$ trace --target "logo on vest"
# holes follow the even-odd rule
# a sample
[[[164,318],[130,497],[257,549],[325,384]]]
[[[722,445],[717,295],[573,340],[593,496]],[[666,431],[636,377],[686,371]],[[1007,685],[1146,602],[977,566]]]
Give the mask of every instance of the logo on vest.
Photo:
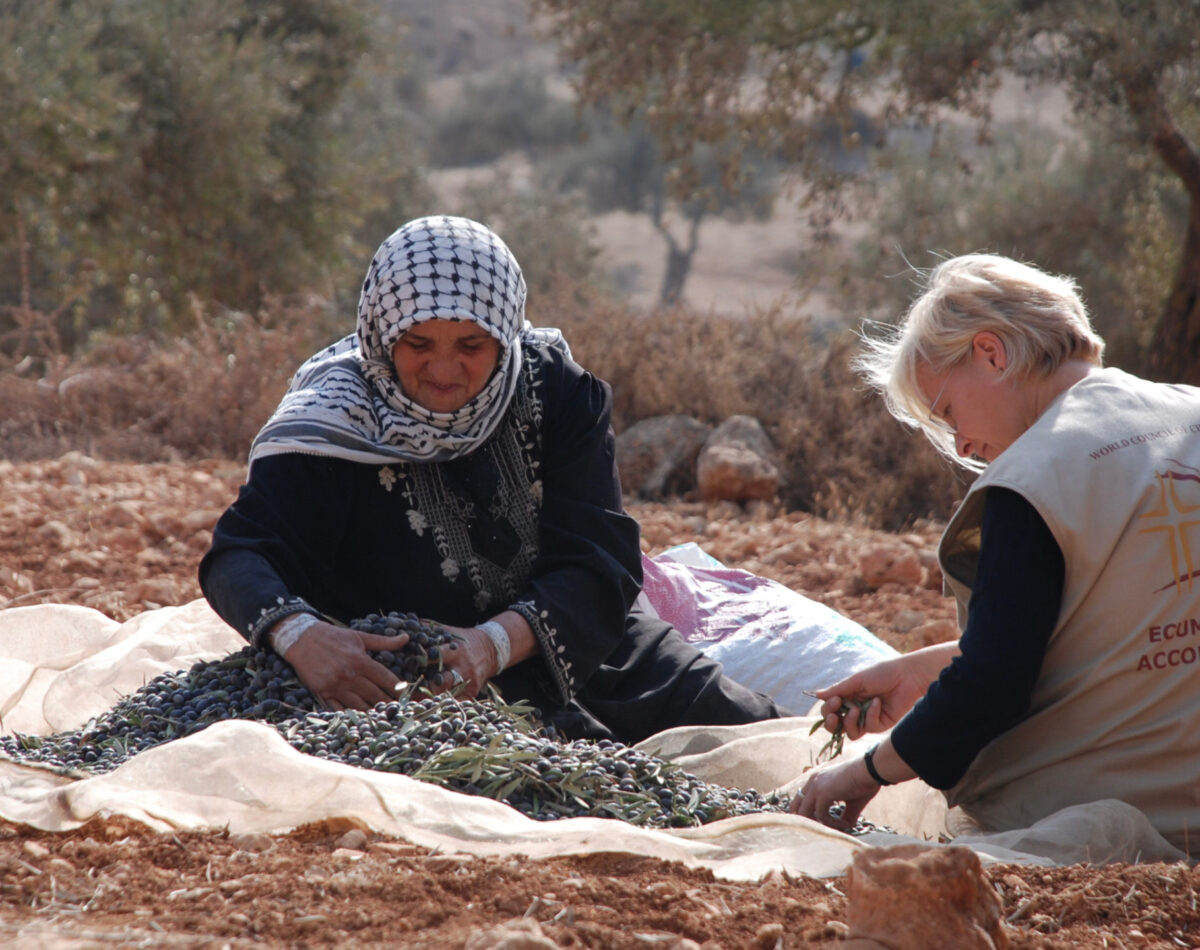
[[[1163,644],[1164,648],[1156,651],[1142,654],[1137,665],[1137,671],[1165,670],[1177,667],[1193,665],[1200,661],[1200,649],[1196,645],[1200,640],[1192,643],[1182,644],[1177,641],[1200,637],[1200,619],[1188,618],[1180,621],[1151,626],[1147,631],[1147,638],[1150,643]]]
[[[1192,549],[1194,541],[1200,540],[1200,471],[1172,458],[1173,468],[1155,475],[1155,498],[1153,507],[1138,516],[1149,523],[1139,533],[1159,535],[1171,568],[1171,580],[1153,591],[1158,593],[1173,589],[1177,595],[1191,590],[1193,581],[1200,572],[1200,543],[1194,556]]]
[[[1163,670],[1196,664],[1200,659],[1200,651],[1193,645],[1180,648],[1175,648],[1142,654],[1137,665],[1137,671],[1144,671]]]

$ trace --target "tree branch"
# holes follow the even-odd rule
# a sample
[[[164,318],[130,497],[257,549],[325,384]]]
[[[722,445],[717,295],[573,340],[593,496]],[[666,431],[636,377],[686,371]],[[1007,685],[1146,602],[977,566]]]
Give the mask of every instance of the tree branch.
[[[1120,79],[1127,100],[1130,114],[1137,126],[1169,169],[1179,177],[1187,190],[1193,209],[1200,209],[1200,152],[1180,129],[1156,83],[1145,75]]]

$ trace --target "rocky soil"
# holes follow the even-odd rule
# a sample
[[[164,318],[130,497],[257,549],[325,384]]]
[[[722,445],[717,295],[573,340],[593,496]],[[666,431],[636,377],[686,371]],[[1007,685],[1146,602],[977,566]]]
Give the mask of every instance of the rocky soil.
[[[609,854],[534,862],[433,853],[345,825],[307,827],[286,836],[230,836],[219,832],[160,835],[124,819],[109,819],[57,836],[0,821],[0,945],[62,947],[252,947],[567,948],[743,948],[866,947],[847,936],[847,878],[822,881],[774,876],[753,886],[717,881],[709,873],[651,859]],[[107,463],[73,453],[55,461],[18,464],[0,461],[0,609],[53,601],[89,605],[120,621],[154,606],[184,603],[199,596],[194,567],[208,545],[212,523],[235,494],[245,470],[231,461],[145,465]],[[771,577],[838,609],[904,650],[953,636],[953,608],[941,595],[932,553],[940,526],[929,523],[899,537],[773,509],[679,503],[633,505],[649,554],[691,540],[725,563]],[[993,865],[982,872],[998,899],[1002,941],[1014,948],[1200,948],[1199,871],[1182,866],[1150,865],[1043,869]]]
[[[104,463],[73,451],[56,460],[16,464],[0,459],[0,607],[55,602],[89,605],[122,622],[148,608],[185,603],[200,596],[195,567],[210,543],[212,525],[235,496],[246,471],[240,463],[214,460],[176,464]],[[823,521],[801,513],[785,513],[767,504],[754,503],[746,510],[734,503],[705,504],[681,502],[672,504],[631,503],[629,509],[642,525],[644,549],[651,555],[677,544],[694,542],[725,563],[779,581],[850,616],[902,650],[955,636],[953,604],[941,596],[934,552],[941,525],[924,524],[901,536]]]

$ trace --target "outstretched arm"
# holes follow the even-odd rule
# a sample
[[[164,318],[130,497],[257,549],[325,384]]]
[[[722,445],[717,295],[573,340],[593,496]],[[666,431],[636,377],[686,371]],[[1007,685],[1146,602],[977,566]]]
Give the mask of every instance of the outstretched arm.
[[[865,734],[889,730],[924,695],[929,686],[960,652],[958,642],[954,641],[928,647],[878,663],[857,672],[837,683],[815,692],[816,698],[823,700],[821,709],[826,729],[832,733],[843,730],[849,739],[854,740]],[[869,701],[864,721],[857,715],[847,715],[845,711],[852,703]]]
[[[981,545],[966,629],[958,643],[941,644],[878,664],[819,692],[827,727],[837,729],[842,701],[876,696],[863,726],[851,715],[843,725],[849,737],[896,727],[874,751],[873,760],[877,775],[872,777],[862,756],[814,769],[792,803],[792,811],[838,828],[850,828],[881,785],[877,777],[892,783],[919,777],[933,787],[945,789],[959,781],[980,749],[1026,713],[1059,612],[1065,575],[1065,562],[1048,526],[1029,502],[1008,489],[989,489],[982,520]],[[838,819],[829,814],[829,806],[841,800],[846,808]]]

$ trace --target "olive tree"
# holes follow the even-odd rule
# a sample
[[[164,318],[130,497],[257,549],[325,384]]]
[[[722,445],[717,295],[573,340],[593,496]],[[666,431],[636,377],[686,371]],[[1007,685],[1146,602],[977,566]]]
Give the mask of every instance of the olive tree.
[[[666,246],[666,257],[658,297],[660,307],[679,304],[700,240],[701,227],[706,218],[718,215],[735,219],[768,217],[775,196],[776,168],[759,153],[742,156],[736,180],[722,164],[722,154],[729,148],[700,144],[689,152],[682,163],[668,163],[640,113],[624,124],[616,123],[608,110],[586,110],[580,144],[562,150],[545,164],[548,176],[559,190],[582,193],[592,211],[601,212],[617,209],[646,216]],[[686,194],[672,189],[673,178],[685,167],[691,175]]]
[[[0,298],[0,352],[15,353],[37,313],[50,314],[66,346],[80,342],[96,327],[130,330],[186,326],[189,298],[252,311],[268,293],[324,289],[344,257],[361,266],[358,230],[382,199],[364,159],[341,134],[346,94],[376,32],[368,0],[0,0]],[[384,150],[391,171],[414,163],[393,141]]]
[[[991,96],[1005,75],[1063,83],[1079,113],[1106,122],[1134,157],[1150,153],[1178,181],[1188,201],[1171,287],[1166,290],[1147,356],[1147,371],[1157,376],[1200,383],[1200,120],[1196,92],[1200,79],[1200,0],[825,0],[532,0],[567,59],[579,64],[578,87],[585,102],[617,101],[630,113],[643,108],[668,157],[684,159],[697,142],[767,146],[788,160],[816,195],[836,190],[841,178],[814,160],[816,130],[830,122],[844,122],[854,106],[866,104],[882,119],[932,118],[951,108],[977,118],[986,134]]]
[[[39,318],[43,313],[68,306],[89,281],[65,249],[87,225],[75,210],[87,203],[90,190],[114,166],[118,150],[113,145],[113,131],[122,123],[125,104],[118,94],[119,78],[104,75],[89,39],[99,27],[99,14],[82,4],[79,10],[61,10],[56,3],[7,0],[0,4],[0,164],[0,350],[20,355],[58,346],[56,321]]]

